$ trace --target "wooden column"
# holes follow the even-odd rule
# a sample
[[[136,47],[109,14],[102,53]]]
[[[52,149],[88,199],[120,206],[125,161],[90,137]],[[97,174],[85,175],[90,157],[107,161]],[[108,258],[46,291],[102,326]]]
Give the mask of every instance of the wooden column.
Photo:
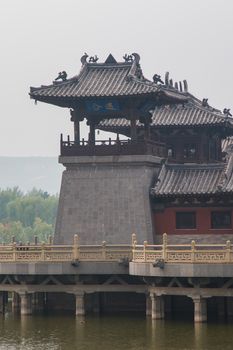
[[[28,315],[32,314],[32,295],[28,293],[24,292],[26,293],[20,293],[21,303],[21,307],[20,309],[21,315]]]
[[[80,115],[78,110],[76,109],[72,110],[71,108],[70,113],[71,117],[71,121],[74,122],[74,141],[78,143],[80,142],[80,120],[83,118],[80,118]]]
[[[94,145],[95,143],[95,121],[91,120],[89,120],[89,129],[90,127],[89,132],[89,144],[90,144]]]
[[[74,139],[75,143],[79,144],[80,142],[80,124],[79,120],[74,120]]]
[[[206,299],[199,296],[195,297],[192,297],[194,304],[194,322],[206,322],[207,320],[207,304]]]
[[[151,297],[152,309],[151,308],[152,312],[151,313],[152,319],[164,319],[164,301],[163,296],[158,296],[153,293],[150,294]]]
[[[145,139],[150,139],[150,129],[151,117],[145,117],[144,122],[144,127]]]
[[[80,292],[80,293],[75,294],[76,302],[76,316],[84,316],[85,314],[85,305],[84,298],[85,294]]]
[[[132,141],[136,141],[137,139],[136,121],[136,118],[132,116],[130,119],[131,124],[130,125],[130,133],[131,139]]]

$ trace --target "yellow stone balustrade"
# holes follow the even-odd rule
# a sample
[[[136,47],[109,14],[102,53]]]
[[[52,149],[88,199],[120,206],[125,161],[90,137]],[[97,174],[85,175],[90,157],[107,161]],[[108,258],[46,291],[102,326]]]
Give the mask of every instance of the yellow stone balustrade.
[[[166,263],[200,263],[204,264],[229,263],[233,263],[233,247],[230,241],[227,241],[226,244],[196,244],[194,240],[189,244],[172,245],[168,244],[167,235],[163,235],[163,244],[159,245],[152,245],[145,241],[141,245],[137,244],[136,235],[132,234],[132,245],[120,244],[114,245],[103,242],[99,245],[80,245],[77,234],[74,237],[74,243],[71,245],[53,245],[50,240],[49,244],[44,243],[28,244],[24,245],[15,243],[0,245],[0,263],[11,262],[49,262],[56,262],[89,261],[98,262],[96,261],[117,262],[126,260],[141,263],[154,263],[160,260]]]

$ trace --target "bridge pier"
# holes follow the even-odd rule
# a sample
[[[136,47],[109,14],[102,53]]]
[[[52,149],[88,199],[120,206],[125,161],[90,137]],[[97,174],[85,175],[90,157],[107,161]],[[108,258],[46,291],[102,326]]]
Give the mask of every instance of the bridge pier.
[[[233,320],[233,297],[227,297],[226,300],[226,307],[227,317],[229,321]]]
[[[2,315],[5,311],[5,304],[6,300],[5,293],[7,292],[0,292],[0,313],[2,313]]]
[[[32,295],[26,292],[24,293],[20,293],[21,304],[20,305],[20,311],[21,315],[31,315],[32,313]]]
[[[94,292],[96,293],[93,293],[92,298],[92,305],[93,313],[98,314],[100,313],[100,296],[98,292]]]
[[[44,309],[44,297],[45,297],[43,292],[36,292],[32,294],[32,307],[33,311],[43,311]]]
[[[76,316],[84,316],[85,314],[85,303],[84,296],[85,298],[85,293],[80,292],[76,294],[75,293],[76,303]]]
[[[20,308],[20,297],[18,293],[14,292],[12,292],[12,312],[17,312]]]
[[[152,300],[150,294],[146,294],[146,316],[151,316],[152,314]]]
[[[152,319],[164,319],[164,301],[163,296],[159,296],[154,293],[152,293],[150,294],[151,300],[151,315]]]
[[[200,296],[194,296],[196,297],[192,297],[194,305],[194,321],[195,323],[199,323],[206,322],[207,320],[207,305],[206,298],[204,298]]]
[[[224,321],[222,320],[224,320],[226,315],[225,308],[225,298],[223,297],[218,297],[217,300],[217,312],[218,320]]]

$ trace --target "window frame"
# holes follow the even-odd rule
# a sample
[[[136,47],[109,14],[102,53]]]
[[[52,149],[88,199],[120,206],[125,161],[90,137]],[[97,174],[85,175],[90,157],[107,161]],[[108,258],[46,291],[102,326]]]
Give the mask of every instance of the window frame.
[[[197,218],[196,211],[176,211],[176,216],[175,221],[176,219],[175,224],[176,230],[196,230],[197,228]],[[184,225],[178,225],[180,219],[177,217],[182,215],[193,215],[193,225],[188,226],[184,227]]]
[[[232,211],[230,210],[215,210],[211,211],[210,220],[210,225],[211,229],[216,229],[214,230],[223,229],[232,229]],[[224,226],[224,224],[220,225],[215,225],[213,221],[215,221],[214,220],[213,216],[217,214],[221,214],[219,215],[228,214],[229,216],[229,224]]]

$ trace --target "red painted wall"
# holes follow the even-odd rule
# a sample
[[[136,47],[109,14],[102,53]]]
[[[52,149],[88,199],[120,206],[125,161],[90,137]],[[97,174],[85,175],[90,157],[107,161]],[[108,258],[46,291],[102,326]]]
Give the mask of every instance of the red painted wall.
[[[233,229],[211,229],[211,211],[231,211],[231,215],[232,219],[231,221],[233,224],[233,212],[232,208],[223,207],[219,207],[199,208],[200,207],[184,208],[181,207],[177,208],[167,208],[162,212],[154,213],[154,217],[155,231],[156,234],[161,234],[165,233],[170,234],[222,234],[220,233],[228,234],[233,234]],[[176,212],[181,212],[187,211],[196,212],[196,229],[176,229]]]

